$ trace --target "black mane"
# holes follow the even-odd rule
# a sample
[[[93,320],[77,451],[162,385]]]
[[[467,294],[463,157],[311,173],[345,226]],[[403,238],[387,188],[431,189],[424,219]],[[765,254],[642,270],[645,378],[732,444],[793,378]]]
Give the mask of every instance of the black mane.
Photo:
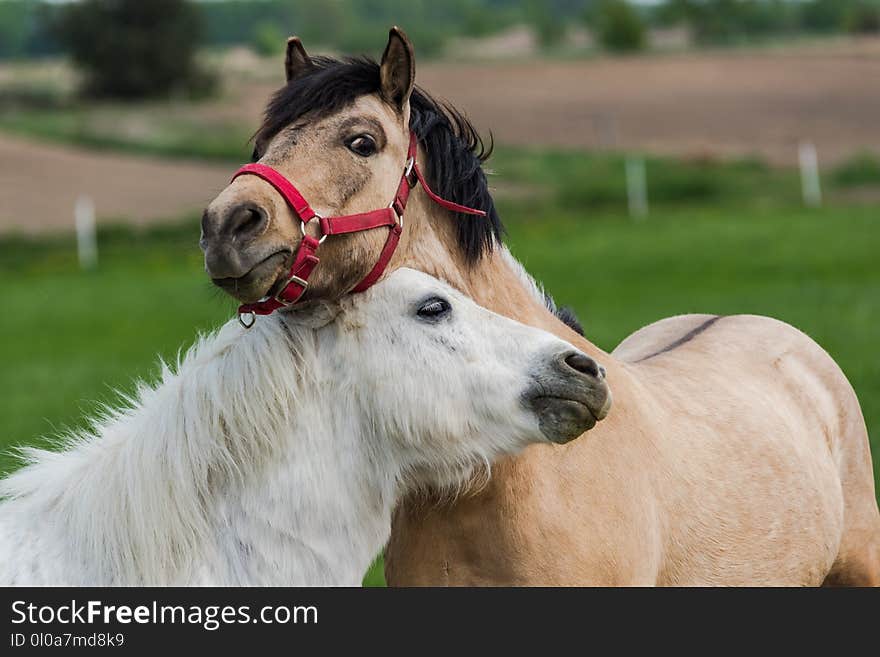
[[[411,96],[410,128],[415,132],[427,157],[426,176],[433,190],[442,197],[459,204],[484,210],[486,217],[454,213],[459,244],[469,262],[475,262],[493,247],[495,240],[501,241],[504,230],[481,166],[491,156],[492,144],[486,145],[471,123],[451,105],[436,100],[417,86]],[[267,107],[263,123],[256,135],[257,142],[266,142],[282,129],[304,116],[311,114],[325,115],[338,111],[354,102],[359,96],[380,92],[379,64],[368,58],[348,58],[343,60],[325,57],[313,57],[314,69],[289,83],[274,94]]]

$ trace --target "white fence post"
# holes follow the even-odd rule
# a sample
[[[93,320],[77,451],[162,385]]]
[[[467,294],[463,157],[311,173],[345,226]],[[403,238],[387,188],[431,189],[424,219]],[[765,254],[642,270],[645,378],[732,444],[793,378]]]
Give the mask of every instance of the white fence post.
[[[95,207],[92,200],[89,196],[83,195],[77,199],[74,210],[79,264],[82,269],[92,269],[96,268],[98,258],[96,232]]]
[[[626,161],[626,177],[629,212],[632,218],[641,219],[647,216],[649,211],[647,189],[646,169],[645,160],[640,157],[628,157]]]
[[[822,205],[822,194],[817,151],[815,145],[811,142],[802,142],[799,146],[799,162],[802,186],[802,191],[804,203],[809,207],[818,207]]]

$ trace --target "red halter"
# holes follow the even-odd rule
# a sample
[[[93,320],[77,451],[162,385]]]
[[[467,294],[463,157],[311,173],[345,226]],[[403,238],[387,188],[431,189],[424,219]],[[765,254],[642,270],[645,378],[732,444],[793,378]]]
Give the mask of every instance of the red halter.
[[[246,174],[258,176],[276,189],[300,220],[302,238],[290,270],[287,284],[274,296],[268,296],[254,303],[241,305],[238,310],[240,322],[247,328],[253,325],[256,315],[267,315],[279,308],[289,306],[298,302],[308,287],[310,275],[319,261],[316,252],[318,247],[328,236],[364,231],[385,226],[389,227],[389,235],[374,267],[351,291],[361,292],[369,288],[380,278],[396,249],[403,226],[403,216],[411,188],[420,183],[427,194],[434,202],[451,211],[474,215],[485,216],[485,211],[463,206],[441,198],[431,190],[416,162],[418,142],[415,133],[411,132],[406,164],[393,200],[388,207],[363,213],[330,217],[322,217],[312,209],[293,183],[272,167],[258,163],[248,164],[240,168],[231,180]],[[306,225],[316,219],[322,234],[319,240],[305,233]],[[250,315],[250,323],[244,320]]]

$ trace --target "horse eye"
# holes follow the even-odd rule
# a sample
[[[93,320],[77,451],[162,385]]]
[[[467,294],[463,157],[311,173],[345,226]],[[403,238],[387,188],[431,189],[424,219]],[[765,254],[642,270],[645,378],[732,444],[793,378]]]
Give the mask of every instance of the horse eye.
[[[417,311],[417,316],[422,319],[433,320],[438,320],[448,315],[451,311],[451,306],[447,300],[439,297],[433,297],[423,302]]]
[[[360,135],[348,140],[346,143],[347,148],[356,154],[362,157],[369,157],[377,152],[377,146],[375,141],[370,135]]]

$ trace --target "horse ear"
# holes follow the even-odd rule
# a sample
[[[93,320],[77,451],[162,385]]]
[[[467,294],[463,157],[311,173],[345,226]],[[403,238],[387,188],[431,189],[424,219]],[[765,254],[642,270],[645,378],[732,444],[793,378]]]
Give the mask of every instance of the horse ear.
[[[299,37],[293,36],[288,39],[287,44],[285,60],[285,70],[287,83],[299,77],[314,66],[313,62],[305,50]]]
[[[415,71],[415,61],[413,47],[404,32],[396,26],[391,28],[387,45],[383,54],[380,66],[381,92],[384,99],[402,111],[408,101],[414,87]]]

